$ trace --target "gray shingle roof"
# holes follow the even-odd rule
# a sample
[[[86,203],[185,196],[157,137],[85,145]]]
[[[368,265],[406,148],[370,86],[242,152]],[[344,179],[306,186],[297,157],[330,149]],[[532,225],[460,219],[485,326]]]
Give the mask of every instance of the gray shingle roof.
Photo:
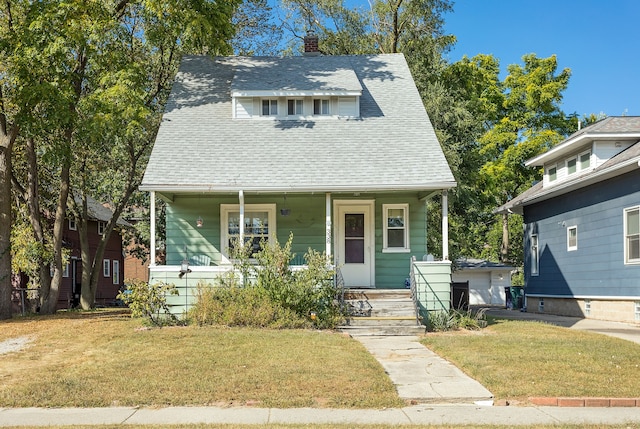
[[[227,57],[211,59],[203,56],[184,57],[170,96],[142,184],[141,189],[176,192],[183,191],[297,191],[384,190],[405,189],[426,190],[452,188],[455,182],[425,110],[404,58],[401,54],[367,56],[325,56],[282,58],[248,57]],[[325,118],[309,120],[232,119],[231,90],[265,90],[281,88],[293,91],[336,90],[362,90],[359,119]]]

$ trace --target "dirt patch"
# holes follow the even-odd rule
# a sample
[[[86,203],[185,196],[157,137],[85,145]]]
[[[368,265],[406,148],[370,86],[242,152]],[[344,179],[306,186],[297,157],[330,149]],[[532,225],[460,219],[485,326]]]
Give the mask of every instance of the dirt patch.
[[[0,342],[0,355],[6,354],[8,353],[20,351],[26,347],[32,342],[32,338],[27,336],[13,338]]]

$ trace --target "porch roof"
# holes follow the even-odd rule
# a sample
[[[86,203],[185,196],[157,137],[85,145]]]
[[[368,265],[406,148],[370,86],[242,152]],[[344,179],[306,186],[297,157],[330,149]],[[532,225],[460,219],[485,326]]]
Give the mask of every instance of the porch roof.
[[[268,58],[187,56],[183,60],[170,96],[142,184],[140,189],[170,192],[327,192],[415,190],[423,191],[453,188],[455,182],[403,56],[399,54],[366,56],[326,56],[283,58]],[[232,90],[254,91],[261,87],[271,90],[280,86],[288,91],[361,91],[359,118],[309,117],[304,120],[274,120],[270,118],[233,119]]]

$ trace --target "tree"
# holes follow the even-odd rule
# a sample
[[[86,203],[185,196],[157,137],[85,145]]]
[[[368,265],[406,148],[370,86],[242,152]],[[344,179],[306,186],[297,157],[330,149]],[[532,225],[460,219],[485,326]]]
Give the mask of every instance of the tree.
[[[523,56],[524,65],[513,64],[508,67],[508,75],[499,87],[502,95],[494,120],[488,123],[488,129],[480,139],[480,154],[487,159],[480,171],[479,186],[494,208],[504,204],[530,186],[534,180],[540,180],[540,171],[533,170],[524,166],[524,161],[539,154],[555,145],[576,128],[576,117],[567,117],[560,108],[562,93],[567,87],[571,71],[567,68],[556,74],[557,66],[556,57],[540,58],[533,54]],[[508,213],[502,216],[502,239],[499,256],[501,261],[508,261],[510,243]]]

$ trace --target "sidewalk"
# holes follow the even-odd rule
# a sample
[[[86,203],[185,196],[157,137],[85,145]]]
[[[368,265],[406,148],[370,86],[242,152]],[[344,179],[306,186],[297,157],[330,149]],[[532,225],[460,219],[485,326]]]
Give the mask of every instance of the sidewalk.
[[[404,408],[373,410],[313,409],[308,408],[286,409],[236,407],[232,408],[201,407],[131,408],[124,407],[77,409],[44,409],[36,408],[0,409],[0,426],[97,425],[123,425],[144,424],[157,425],[180,424],[326,424],[340,424],[435,425],[439,424],[458,425],[493,425],[526,426],[541,424],[589,424],[593,425],[626,424],[640,424],[640,407],[630,408],[574,408],[552,407],[492,407],[472,405],[427,405],[423,404]]]

